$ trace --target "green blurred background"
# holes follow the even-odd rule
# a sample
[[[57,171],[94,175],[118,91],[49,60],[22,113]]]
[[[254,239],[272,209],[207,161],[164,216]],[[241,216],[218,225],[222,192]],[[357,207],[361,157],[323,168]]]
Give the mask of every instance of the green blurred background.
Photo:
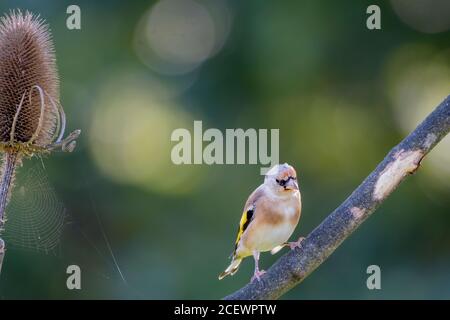
[[[252,190],[262,182],[258,165],[172,165],[170,133],[180,127],[192,129],[194,120],[203,120],[203,128],[280,128],[280,161],[292,164],[298,171],[303,199],[303,216],[294,236],[306,235],[339,205],[390,150],[450,93],[450,5],[448,1],[255,1],[195,0],[127,1],[75,1],[81,8],[82,30],[66,29],[66,9],[73,1],[1,0],[0,7],[2,13],[14,8],[28,9],[46,19],[53,32],[61,80],[61,101],[67,114],[69,130],[81,128],[82,134],[73,154],[56,153],[47,158],[28,160],[18,173],[18,181],[8,215],[5,237],[9,245],[0,280],[0,298],[80,299],[211,299],[220,298],[246,284],[254,271],[252,258],[245,261],[236,276],[218,282],[217,275],[227,266],[243,204]],[[294,299],[450,298],[450,142],[447,136],[427,158],[418,174],[407,180],[322,266],[284,297]],[[382,30],[371,31],[366,28],[366,6],[376,3],[381,7]],[[82,291],[66,289],[66,268],[73,263],[82,269]],[[380,265],[382,290],[368,291],[366,268],[372,264]],[[260,265],[267,269],[277,258],[264,253]],[[34,246],[32,231],[52,242]],[[118,264],[126,281],[120,277]]]

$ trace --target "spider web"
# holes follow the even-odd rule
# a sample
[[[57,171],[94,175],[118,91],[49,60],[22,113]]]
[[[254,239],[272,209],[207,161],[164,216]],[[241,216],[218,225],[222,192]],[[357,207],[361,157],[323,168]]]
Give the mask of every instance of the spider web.
[[[15,186],[12,192],[11,199],[6,209],[6,214],[7,220],[5,226],[5,230],[2,236],[5,240],[8,246],[46,253],[53,252],[58,247],[65,224],[66,214],[65,208],[50,183],[42,164],[36,164],[28,169],[23,168],[17,172]]]
[[[12,192],[11,198],[6,209],[6,219],[5,230],[0,236],[6,241],[8,248],[15,248],[44,253],[53,253],[57,256],[63,232],[66,228],[67,224],[70,222],[86,240],[90,247],[94,248],[97,254],[105,261],[109,260],[77,223],[72,220],[63,203],[57,195],[49,180],[46,172],[43,163],[36,163],[29,169],[23,167],[19,169],[16,175],[15,186]],[[103,226],[94,201],[91,194],[89,194],[97,225],[100,230],[112,263],[124,284],[127,285],[127,282],[118,263],[110,243]]]

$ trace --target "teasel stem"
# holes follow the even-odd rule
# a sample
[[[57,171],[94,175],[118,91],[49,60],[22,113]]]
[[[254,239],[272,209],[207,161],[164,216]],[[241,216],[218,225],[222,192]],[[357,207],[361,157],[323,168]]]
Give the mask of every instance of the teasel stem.
[[[2,168],[0,175],[0,236],[6,220],[5,211],[11,195],[14,182],[14,176],[16,167],[20,166],[23,156],[31,157],[36,155],[47,154],[56,149],[72,152],[76,145],[76,140],[80,134],[80,130],[75,130],[65,138],[66,119],[64,111],[59,101],[59,81],[56,63],[55,52],[48,25],[38,16],[28,12],[23,13],[19,10],[13,11],[0,17],[0,151],[4,152]],[[5,243],[0,238],[0,272],[5,253]]]
[[[9,200],[13,183],[15,172],[16,167],[19,162],[21,157],[18,151],[13,151],[11,152],[5,152],[3,156],[3,166],[0,178],[0,232],[3,231],[5,222],[6,222],[5,210]],[[5,244],[4,240],[0,238],[0,274],[1,272],[2,266],[5,253]]]

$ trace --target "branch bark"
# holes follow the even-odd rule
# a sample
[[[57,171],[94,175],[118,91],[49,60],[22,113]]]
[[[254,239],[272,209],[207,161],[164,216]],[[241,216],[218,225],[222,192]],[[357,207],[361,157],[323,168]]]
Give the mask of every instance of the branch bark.
[[[337,208],[315,229],[308,236],[302,243],[301,247],[291,251],[284,255],[262,276],[261,281],[254,281],[224,298],[228,300],[249,299],[276,299],[300,283],[333,253],[335,249],[369,217],[398,186],[406,176],[415,172],[419,167],[422,159],[437,143],[447,135],[450,129],[450,95],[421,123],[421,124],[400,143],[392,149],[384,159],[376,168],[341,205]]]

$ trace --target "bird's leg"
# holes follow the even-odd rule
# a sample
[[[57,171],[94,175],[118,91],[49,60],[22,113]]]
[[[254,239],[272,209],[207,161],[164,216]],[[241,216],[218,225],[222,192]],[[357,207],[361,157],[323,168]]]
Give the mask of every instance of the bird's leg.
[[[260,253],[257,251],[253,251],[253,255],[255,262],[255,268],[253,277],[251,279],[252,283],[256,278],[259,282],[261,276],[266,273],[264,270],[259,270],[259,259]]]

